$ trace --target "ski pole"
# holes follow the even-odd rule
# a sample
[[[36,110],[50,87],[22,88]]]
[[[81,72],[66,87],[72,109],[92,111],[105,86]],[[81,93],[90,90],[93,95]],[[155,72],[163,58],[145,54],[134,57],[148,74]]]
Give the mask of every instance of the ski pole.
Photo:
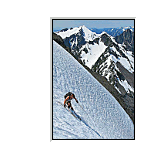
[[[79,104],[81,103],[78,103],[81,108],[85,111],[81,105]]]
[[[79,105],[82,109],[84,111],[87,113],[84,109],[80,104],[81,103],[78,103]]]
[[[88,116],[92,121],[94,124],[95,125],[94,121],[93,120],[89,115],[80,104],[81,103],[78,103],[79,105]]]

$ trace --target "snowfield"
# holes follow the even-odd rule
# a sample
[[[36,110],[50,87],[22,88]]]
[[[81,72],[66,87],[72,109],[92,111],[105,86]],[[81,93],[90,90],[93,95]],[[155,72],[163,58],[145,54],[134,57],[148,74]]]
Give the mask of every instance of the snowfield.
[[[127,114],[112,95],[95,79],[93,78],[91,74],[87,71],[66,51],[59,45],[53,41],[53,139],[134,139],[134,126],[131,120]],[[63,103],[64,99],[64,95],[69,91],[73,92],[78,100],[83,109],[77,104],[75,100],[72,100],[72,105],[77,114],[82,117],[82,121],[78,121],[75,117],[72,116],[61,104],[57,103],[59,101]]]
[[[82,57],[81,60],[84,61],[85,59],[85,65],[89,67],[91,69],[92,67],[98,59],[100,55],[104,52],[107,47],[108,46],[103,45],[105,44],[99,40],[99,44],[89,45],[88,44],[84,45],[82,49],[81,50],[83,50],[85,48],[90,52],[86,53],[83,51],[82,51],[81,56]]]

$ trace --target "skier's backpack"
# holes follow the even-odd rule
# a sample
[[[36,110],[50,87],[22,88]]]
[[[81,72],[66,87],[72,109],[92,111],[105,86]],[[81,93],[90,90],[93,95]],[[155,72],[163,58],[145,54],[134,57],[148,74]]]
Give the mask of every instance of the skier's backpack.
[[[75,96],[72,92],[68,92],[64,97],[65,99],[69,96],[73,95],[74,99],[75,97]]]

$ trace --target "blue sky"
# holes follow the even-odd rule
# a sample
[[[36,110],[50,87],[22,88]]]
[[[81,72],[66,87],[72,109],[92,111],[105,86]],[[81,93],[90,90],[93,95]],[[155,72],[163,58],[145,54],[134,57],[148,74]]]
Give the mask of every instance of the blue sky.
[[[56,30],[60,30],[64,28],[69,28],[73,27],[71,28],[78,27],[84,25],[88,28],[115,28],[119,27],[134,26],[134,21],[133,19],[131,20],[53,20],[53,29]]]

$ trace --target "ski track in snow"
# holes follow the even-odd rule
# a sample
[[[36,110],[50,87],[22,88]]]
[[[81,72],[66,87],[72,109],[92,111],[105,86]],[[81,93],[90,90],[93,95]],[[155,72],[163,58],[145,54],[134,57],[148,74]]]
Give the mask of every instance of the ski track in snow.
[[[134,139],[134,126],[131,120],[124,110],[110,93],[99,83],[93,78],[91,74],[86,71],[73,57],[60,46],[57,43],[53,41],[53,139]],[[79,121],[74,117],[61,105],[55,102],[59,101],[63,103],[64,99],[64,95],[69,91],[73,92],[81,105],[82,105],[83,109],[73,100],[71,102],[73,107],[75,111],[82,119],[82,121]]]

